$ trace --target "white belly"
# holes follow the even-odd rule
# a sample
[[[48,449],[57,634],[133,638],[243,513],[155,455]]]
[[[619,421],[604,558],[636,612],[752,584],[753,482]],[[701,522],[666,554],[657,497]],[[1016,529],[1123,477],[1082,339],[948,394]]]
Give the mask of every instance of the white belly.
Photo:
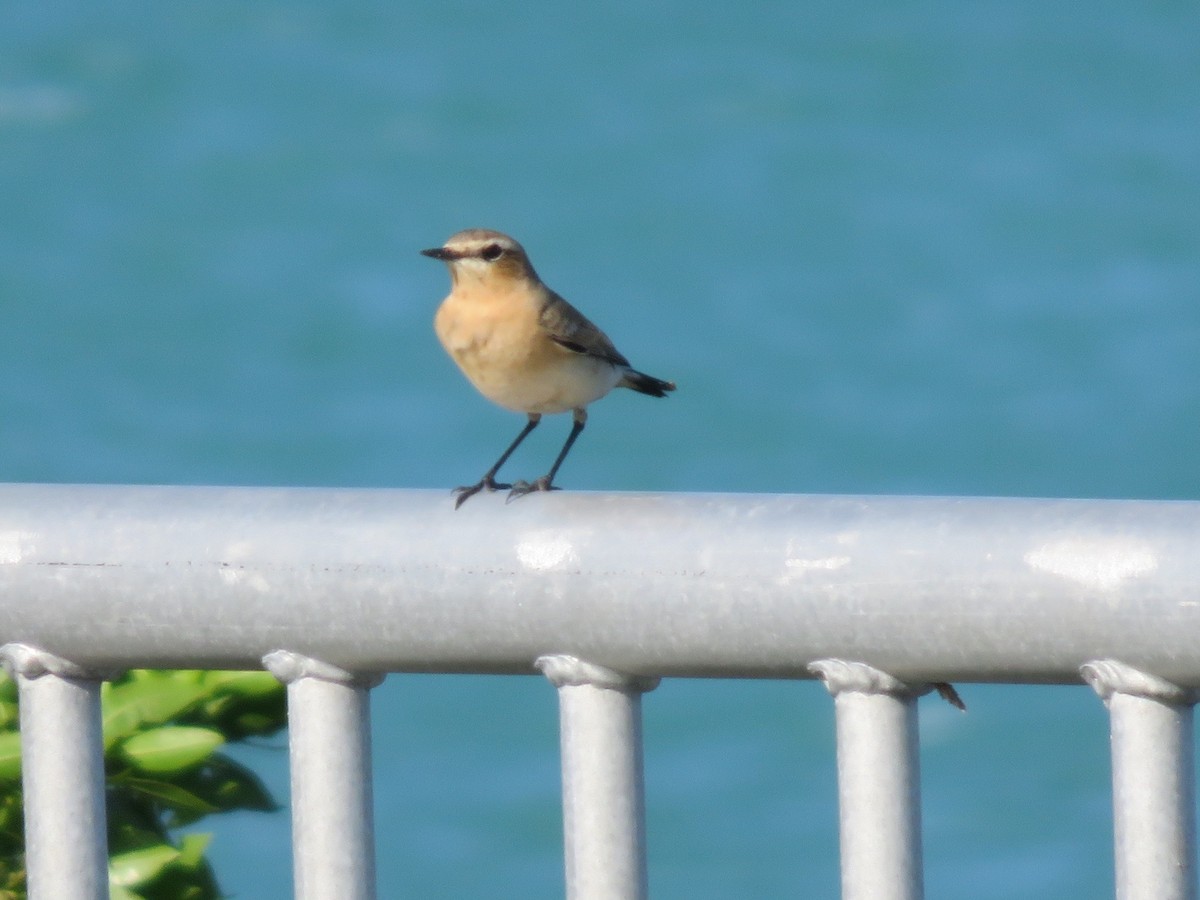
[[[468,377],[481,393],[499,405],[518,412],[552,414],[584,407],[608,394],[620,380],[621,374],[611,363],[595,358],[564,351],[564,357],[555,364],[539,366],[535,369],[511,369],[504,373],[500,370],[490,369],[468,373]]]

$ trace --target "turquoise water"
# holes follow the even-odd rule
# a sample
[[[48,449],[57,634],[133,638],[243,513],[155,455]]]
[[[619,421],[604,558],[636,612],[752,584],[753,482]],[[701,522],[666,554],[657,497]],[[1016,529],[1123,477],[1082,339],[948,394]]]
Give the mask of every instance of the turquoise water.
[[[448,285],[443,267],[416,254],[464,226],[498,227],[523,241],[544,278],[595,319],[637,366],[681,385],[669,402],[621,393],[597,405],[560,482],[577,489],[949,493],[1184,498],[1200,495],[1200,218],[1199,11],[1185,4],[923,3],[907,6],[623,4],[612,6],[218,2],[185,6],[69,3],[13,6],[0,13],[0,407],[2,480],[448,487],[478,478],[521,424],[477,397],[437,346],[429,322]],[[645,701],[652,893],[659,899],[837,895],[832,708],[814,683],[666,682]],[[392,676],[374,697],[381,896],[553,896],[562,893],[554,695],[540,679]],[[1087,689],[961,686],[970,714],[922,701],[925,840],[929,897],[1091,898],[1111,890],[1107,726],[1101,704]],[[288,822],[282,813],[223,824],[212,850],[225,886],[242,898],[289,895]],[[560,418],[542,427],[512,461],[516,475],[540,474],[568,429]],[[246,754],[284,796],[287,754],[270,746]]]

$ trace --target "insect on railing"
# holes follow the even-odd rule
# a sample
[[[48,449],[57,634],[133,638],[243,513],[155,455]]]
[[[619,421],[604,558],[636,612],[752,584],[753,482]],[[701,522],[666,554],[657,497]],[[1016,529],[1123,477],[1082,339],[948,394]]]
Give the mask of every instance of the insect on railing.
[[[35,898],[100,898],[107,890],[98,678],[130,667],[268,668],[288,685],[296,897],[373,898],[368,691],[387,672],[545,673],[560,697],[567,894],[573,898],[641,898],[646,894],[639,696],[664,676],[821,677],[835,698],[843,897],[908,900],[922,896],[915,697],[938,682],[1091,683],[1107,704],[1112,722],[1117,895],[1122,898],[1195,898],[1192,708],[1200,673],[1200,503],[825,496],[551,494],[514,502],[484,496],[456,513],[446,493],[418,491],[0,485],[0,614],[6,661],[20,688],[30,890]]]

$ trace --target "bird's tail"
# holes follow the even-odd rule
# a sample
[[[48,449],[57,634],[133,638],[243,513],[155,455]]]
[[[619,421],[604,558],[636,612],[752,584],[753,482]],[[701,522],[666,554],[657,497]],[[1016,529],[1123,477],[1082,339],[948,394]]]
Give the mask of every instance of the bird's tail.
[[[656,397],[665,397],[667,393],[676,389],[675,382],[666,381],[650,376],[632,369],[627,368],[618,386],[629,388],[641,393]]]

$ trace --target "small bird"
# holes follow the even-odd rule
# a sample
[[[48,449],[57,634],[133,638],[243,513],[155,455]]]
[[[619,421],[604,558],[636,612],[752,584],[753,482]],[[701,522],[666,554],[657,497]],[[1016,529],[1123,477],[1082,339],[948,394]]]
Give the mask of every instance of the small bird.
[[[447,263],[451,278],[451,291],[435,314],[435,331],[444,348],[475,387],[486,397],[504,408],[527,414],[528,421],[519,434],[477,484],[455,488],[456,509],[480,491],[510,490],[508,501],[531,492],[555,490],[554,477],[587,422],[586,406],[621,386],[655,397],[663,397],[677,385],[634,370],[601,330],[540,280],[521,245],[503,233],[482,229],[468,229],[452,235],[442,247],[422,250],[422,254]],[[548,473],[532,482],[499,483],[494,479],[505,462],[545,415],[569,411],[574,415],[572,429]]]

